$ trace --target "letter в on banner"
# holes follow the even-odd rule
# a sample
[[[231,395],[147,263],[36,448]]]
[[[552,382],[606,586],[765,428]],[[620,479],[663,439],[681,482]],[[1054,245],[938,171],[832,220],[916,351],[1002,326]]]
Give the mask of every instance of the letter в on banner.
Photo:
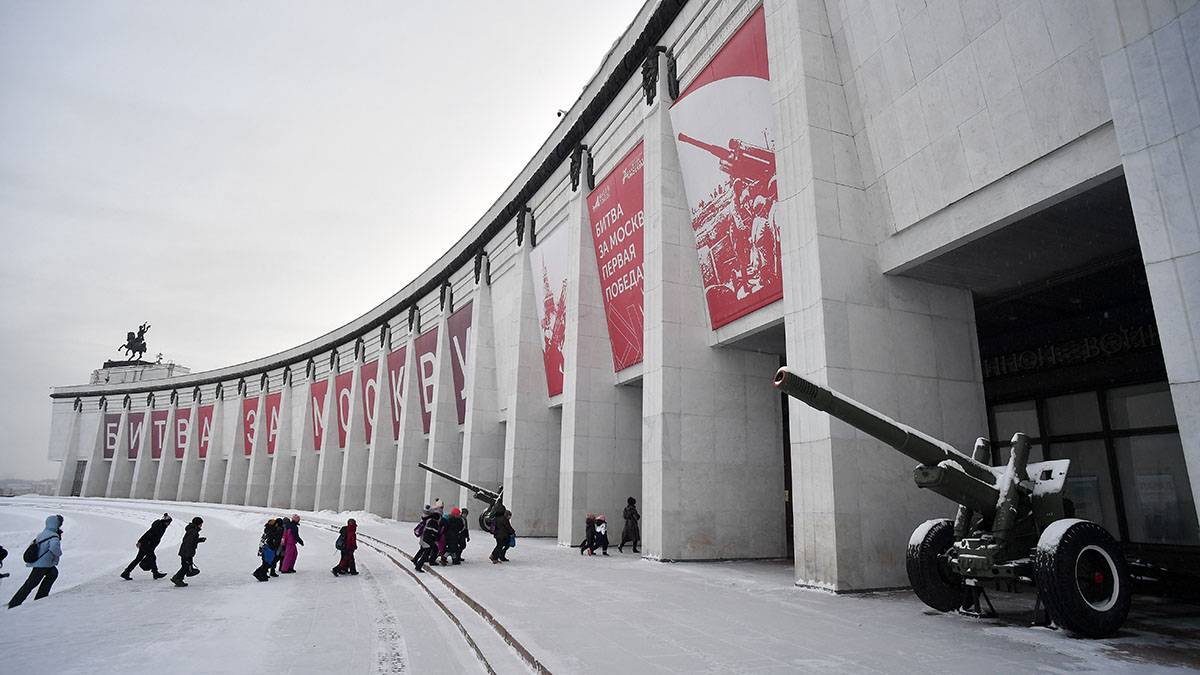
[[[413,342],[413,348],[415,360],[419,399],[423,433],[429,434],[433,407],[434,381],[436,360],[438,329],[435,327],[418,336]]]

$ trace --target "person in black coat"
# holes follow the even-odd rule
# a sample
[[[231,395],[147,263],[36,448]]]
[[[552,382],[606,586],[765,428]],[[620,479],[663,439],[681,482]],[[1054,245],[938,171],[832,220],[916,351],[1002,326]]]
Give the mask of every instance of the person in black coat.
[[[178,552],[181,562],[180,570],[172,578],[172,582],[178,587],[185,587],[189,585],[183,580],[187,576],[193,576],[198,573],[194,566],[193,561],[199,543],[206,541],[206,537],[201,537],[200,533],[203,522],[201,517],[197,516],[185,527],[185,534]]]
[[[413,558],[415,570],[422,573],[424,564],[436,565],[436,559],[438,555],[438,541],[442,532],[442,512],[440,507],[424,509],[422,520],[418,526],[420,541],[418,554]]]
[[[154,579],[158,579],[168,576],[157,569],[155,550],[171,521],[170,516],[164,512],[163,517],[153,522],[150,527],[139,539],[136,545],[138,554],[122,573],[120,577],[125,580],[131,580],[130,572],[140,565],[151,571]]]
[[[636,506],[636,499],[633,497],[629,497],[623,513],[623,517],[625,522],[622,534],[622,540],[617,550],[622,551],[623,547],[627,543],[632,543],[633,552],[639,552],[638,547],[640,543],[640,515]]]
[[[511,524],[511,511],[506,511],[496,516],[494,520],[494,527],[493,534],[495,538],[496,545],[490,556],[490,560],[495,564],[508,561],[504,554],[509,547],[510,539],[515,536],[515,531]]]
[[[271,560],[268,566],[269,576],[274,577],[278,577],[277,569],[282,557],[284,526],[284,518],[276,518],[271,521],[270,528],[270,534],[266,543],[272,550]]]
[[[585,537],[580,546],[582,556],[586,550],[589,555],[594,555],[596,530],[595,527],[595,516],[591,513],[587,513],[585,520]]]
[[[456,507],[452,509],[449,518],[445,523],[446,531],[446,553],[452,558],[452,564],[461,564],[461,555],[469,538],[468,525],[463,511]]]

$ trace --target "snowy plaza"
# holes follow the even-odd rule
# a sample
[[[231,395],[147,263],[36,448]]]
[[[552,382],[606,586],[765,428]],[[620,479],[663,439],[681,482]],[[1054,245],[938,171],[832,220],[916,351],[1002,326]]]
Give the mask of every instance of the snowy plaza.
[[[61,575],[50,598],[0,613],[0,652],[5,672],[190,672],[393,673],[532,672],[539,666],[552,673],[833,672],[905,672],[948,673],[1129,671],[1154,672],[1200,668],[1200,614],[1192,607],[1142,600],[1119,636],[1102,640],[1077,640],[1060,631],[1024,626],[1032,595],[1001,605],[1001,620],[985,620],[930,612],[908,591],[841,596],[793,587],[786,561],[666,564],[610,549],[610,557],[587,558],[548,539],[523,539],[499,568],[487,563],[488,537],[475,531],[463,563],[414,578],[407,555],[416,551],[411,525],[364,514],[302,513],[304,540],[296,573],[259,584],[251,577],[261,521],[273,512],[258,508],[123,500],[30,498],[0,500],[0,542],[15,550],[48,512],[65,516]],[[160,547],[160,566],[169,572],[184,519],[202,514],[207,538],[195,561],[202,571],[185,590],[137,571],[131,583],[118,578],[139,533],[166,508],[176,519]],[[347,515],[358,517],[367,548],[360,548],[358,577],[334,578],[327,568],[336,561],[331,526]],[[44,637],[61,636],[47,666]],[[0,592],[10,593],[22,574],[0,582]]]

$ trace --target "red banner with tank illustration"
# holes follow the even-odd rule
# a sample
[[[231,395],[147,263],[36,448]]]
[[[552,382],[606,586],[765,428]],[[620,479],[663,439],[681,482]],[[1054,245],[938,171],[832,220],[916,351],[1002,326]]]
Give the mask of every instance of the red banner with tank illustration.
[[[174,451],[176,459],[183,459],[185,455],[191,432],[191,408],[176,408],[173,438],[174,438]]]
[[[467,353],[472,321],[472,303],[468,302],[447,318],[448,334],[450,345],[452,364],[452,375],[455,391],[455,400],[458,424],[464,424],[467,398],[465,378],[467,358]]]
[[[127,417],[127,440],[128,458],[133,459],[137,457],[140,447],[145,418],[144,413],[140,412],[130,412]]]
[[[198,454],[199,458],[205,459],[211,446],[213,427],[213,422],[215,406],[213,404],[199,406],[196,424],[200,434],[198,441]]]
[[[335,395],[334,400],[337,424],[339,448],[345,448],[351,419],[353,370],[335,376]]]
[[[311,419],[311,426],[315,452],[321,452],[324,434],[324,415],[329,382],[326,378],[312,382],[310,386],[310,393],[311,405],[309,406]]]
[[[430,429],[433,401],[438,331],[436,327],[418,336],[413,343],[417,369],[417,381],[419,392],[419,403],[421,407],[422,428],[424,433],[429,433]]]
[[[114,457],[118,442],[119,428],[121,417],[120,413],[106,413],[104,416],[104,435],[103,458],[110,459]]]
[[[388,379],[391,404],[391,414],[393,430],[393,440],[399,441],[400,435],[400,428],[403,399],[404,379],[406,363],[406,347],[402,346],[388,354],[387,359]]]
[[[257,434],[258,426],[258,411],[259,397],[247,398],[242,399],[242,431],[244,451],[245,456],[250,456],[252,453],[252,448]]]
[[[266,408],[265,413],[268,423],[268,430],[267,449],[268,455],[273,455],[276,449],[280,428],[280,418],[281,398],[282,392],[273,392],[266,395]]]
[[[561,227],[539,242],[530,254],[530,259],[535,299],[534,303],[541,332],[548,395],[552,397],[561,394],[563,389],[565,332],[567,309],[566,305],[568,274],[567,238],[565,228]]]
[[[360,398],[362,402],[366,444],[371,444],[375,424],[376,404],[378,396],[378,360],[365,363],[360,367]]]
[[[783,298],[779,232],[775,212],[777,200],[775,145],[776,124],[770,90],[764,15],[761,6],[740,28],[675,101],[670,110],[711,323],[715,329]]]
[[[167,410],[155,410],[151,412],[151,455],[152,459],[160,459],[165,443],[167,432],[168,416],[169,414]]]
[[[644,144],[640,141],[588,197],[588,209],[615,371],[620,371],[643,360],[644,296],[643,292]]]

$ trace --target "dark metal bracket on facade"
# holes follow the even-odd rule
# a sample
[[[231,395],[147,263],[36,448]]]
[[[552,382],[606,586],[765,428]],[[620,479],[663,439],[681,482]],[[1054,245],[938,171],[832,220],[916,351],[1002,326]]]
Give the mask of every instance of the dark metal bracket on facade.
[[[131,395],[127,394],[123,397],[122,408],[127,410],[131,405]]]
[[[410,333],[420,333],[420,309],[415,305],[410,307],[408,321],[408,325]]]
[[[290,366],[286,366],[283,371],[282,376],[282,387],[289,387],[292,383],[292,372]]]
[[[330,371],[334,373],[338,372],[340,365],[340,356],[336,347],[330,351],[329,366]]]
[[[524,233],[526,228],[526,217],[528,217],[529,238],[531,247],[536,247],[536,224],[533,211],[528,205],[523,205],[518,212],[517,217],[516,233],[518,248],[523,244]]]
[[[107,396],[101,396],[98,401],[98,409],[105,411],[107,410]]]
[[[224,388],[224,382],[218,382],[215,388],[215,400],[223,400]]]
[[[361,336],[356,339],[354,345],[353,362],[358,363],[365,355],[365,344],[363,339]]]
[[[201,387],[198,385],[194,387],[192,394],[192,400],[197,403],[201,402],[202,398],[202,394]]]
[[[169,402],[172,405],[177,405],[178,401],[178,390],[172,389],[170,393]]]
[[[154,405],[155,399],[155,392],[150,392],[147,396],[146,401],[146,406],[151,409]]]
[[[491,285],[490,262],[490,257],[485,249],[480,248],[475,257],[474,262],[474,279],[477,286],[482,278],[489,287]]]
[[[315,379],[316,373],[316,368],[314,359],[310,358],[306,363],[305,368],[305,379]]]
[[[245,378],[240,378],[237,382],[237,395],[244,397],[247,393],[247,386]]]
[[[268,391],[270,381],[268,372],[264,372],[260,380],[260,391],[264,392]]]
[[[443,312],[447,311],[454,312],[453,288],[449,280],[442,283],[440,290],[440,299],[439,297],[440,308]]]
[[[380,327],[380,341],[381,349],[388,351],[390,351],[392,347],[391,342],[391,329],[390,324],[386,323]]]
[[[579,188],[581,170],[586,169],[586,185],[589,190],[595,189],[595,178],[593,168],[593,157],[589,146],[581,143],[576,146],[571,155],[570,166],[570,177],[573,192]],[[586,151],[586,168],[583,159]]]
[[[76,397],[73,402],[72,407],[75,412],[83,412],[83,403],[82,398]]]
[[[659,65],[658,54],[665,53],[667,62],[667,83],[668,93],[673,102],[679,95],[679,84],[676,71],[676,61],[672,51],[668,48],[658,45],[651,48],[642,65],[642,85],[647,105],[652,105],[656,95],[659,72]]]

